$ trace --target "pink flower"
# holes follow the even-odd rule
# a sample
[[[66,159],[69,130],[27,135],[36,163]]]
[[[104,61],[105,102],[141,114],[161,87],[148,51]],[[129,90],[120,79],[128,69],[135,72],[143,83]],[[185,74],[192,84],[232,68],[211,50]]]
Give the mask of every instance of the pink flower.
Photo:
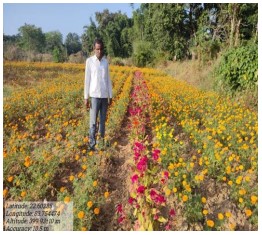
[[[136,199],[132,197],[129,197],[128,202],[128,203],[132,205],[135,200],[136,202]]]
[[[139,178],[137,174],[136,174],[131,177],[132,183],[135,183],[138,179]]]
[[[158,220],[159,219],[159,215],[155,214],[154,216],[154,220]]]
[[[122,204],[118,204],[116,207],[116,212],[119,214],[123,212]]]
[[[142,157],[140,161],[139,161],[137,165],[137,169],[141,172],[144,172],[147,168],[147,163],[148,159],[145,155],[144,157]]]
[[[122,223],[125,218],[125,216],[121,216],[118,218],[118,222],[119,224]]]
[[[161,204],[166,202],[166,200],[164,196],[160,194],[159,194],[153,189],[151,189],[150,194],[151,200],[152,200],[157,204]]]
[[[167,180],[169,177],[169,172],[167,171],[164,172],[164,176]]]
[[[169,213],[169,215],[172,217],[176,215],[174,214],[176,214],[174,209],[171,209]]]
[[[156,149],[153,151],[152,158],[153,156],[153,160],[157,161],[159,157],[160,151],[161,150]]]
[[[137,188],[137,193],[143,194],[146,188],[146,187],[142,185]]]

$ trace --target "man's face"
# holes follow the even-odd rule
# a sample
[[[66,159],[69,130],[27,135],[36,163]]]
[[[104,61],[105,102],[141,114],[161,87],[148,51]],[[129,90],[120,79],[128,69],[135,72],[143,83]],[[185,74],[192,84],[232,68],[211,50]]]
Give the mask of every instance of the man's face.
[[[103,46],[101,44],[97,44],[96,42],[95,47],[95,49],[94,47],[96,57],[100,60],[103,56]]]

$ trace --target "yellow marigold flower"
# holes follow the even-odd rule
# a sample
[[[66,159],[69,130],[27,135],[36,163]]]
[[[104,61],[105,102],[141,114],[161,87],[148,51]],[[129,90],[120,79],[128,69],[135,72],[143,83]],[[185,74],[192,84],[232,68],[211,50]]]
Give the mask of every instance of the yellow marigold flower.
[[[67,196],[64,198],[64,202],[67,203],[71,202],[70,201],[70,197],[68,196]]]
[[[238,178],[236,181],[236,184],[241,184],[242,180]]]
[[[100,209],[99,208],[96,208],[95,207],[94,212],[97,216],[100,212]]]
[[[177,188],[175,186],[173,189],[174,194],[175,193],[177,192]]]
[[[234,230],[236,226],[236,224],[232,223],[230,223],[229,226],[231,230]]]
[[[76,155],[75,158],[75,160],[79,160],[80,156],[78,155]]]
[[[91,208],[93,204],[93,202],[92,201],[88,201],[87,204],[88,208]]]
[[[212,227],[210,228],[214,227],[214,221],[212,220],[207,220],[207,226]]]
[[[73,181],[74,180],[74,176],[72,175],[70,175],[69,178],[70,181]]]
[[[246,216],[249,217],[252,215],[252,211],[250,209],[246,209],[245,212]]]
[[[21,197],[25,197],[26,195],[26,191],[22,191],[21,193]]]
[[[242,203],[243,203],[243,198],[239,198],[239,202]]]
[[[201,198],[202,203],[206,203],[206,198],[204,197]]]
[[[188,200],[188,196],[187,195],[183,195],[182,197],[182,201],[185,202]]]
[[[248,176],[246,176],[245,179],[246,182],[250,182],[250,177]]]
[[[204,209],[203,212],[204,215],[207,215],[208,214],[208,210]]]
[[[165,191],[166,196],[169,196],[171,194],[171,190],[167,188]]]
[[[107,198],[109,197],[109,192],[107,190],[104,194],[104,197]]]
[[[94,181],[93,184],[94,187],[96,187],[98,182],[96,181]]]
[[[225,214],[227,218],[230,218],[232,214],[230,213],[232,212],[226,212]]]
[[[87,231],[87,228],[85,227],[81,227],[81,231]]]
[[[240,195],[242,195],[246,194],[246,190],[244,189],[240,189],[239,192]]]
[[[232,186],[233,182],[230,180],[229,182],[228,180],[228,185]]]
[[[224,219],[224,215],[222,213],[218,213],[218,218],[219,220],[223,220]]]
[[[257,196],[253,195],[251,197],[251,202],[252,204],[256,204],[258,199]]]
[[[78,214],[78,218],[81,219],[83,219],[85,215],[84,211],[80,211]]]

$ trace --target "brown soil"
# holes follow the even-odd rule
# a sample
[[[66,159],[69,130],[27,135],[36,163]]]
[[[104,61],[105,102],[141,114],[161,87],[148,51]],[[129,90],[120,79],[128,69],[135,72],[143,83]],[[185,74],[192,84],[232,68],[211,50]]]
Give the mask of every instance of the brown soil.
[[[132,147],[129,141],[128,136],[129,131],[128,127],[129,123],[128,117],[126,116],[123,123],[121,130],[121,135],[117,138],[112,141],[112,143],[117,142],[117,146],[112,150],[114,151],[109,158],[102,159],[101,164],[100,180],[103,185],[107,188],[110,193],[110,195],[105,204],[103,204],[101,210],[99,218],[92,224],[91,230],[96,231],[119,231],[130,230],[124,227],[123,225],[119,226],[116,215],[116,207],[119,203],[124,205],[127,203],[129,195],[128,191],[129,171],[129,161],[132,157]]]

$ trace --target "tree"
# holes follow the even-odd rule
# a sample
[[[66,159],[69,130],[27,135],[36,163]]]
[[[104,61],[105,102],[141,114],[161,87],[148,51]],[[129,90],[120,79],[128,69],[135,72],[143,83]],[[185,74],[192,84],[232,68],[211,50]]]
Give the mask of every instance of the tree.
[[[131,55],[130,50],[132,49],[131,44],[132,40],[129,33],[128,29],[132,27],[132,20],[127,17],[126,14],[122,14],[121,11],[114,13],[110,13],[108,9],[106,9],[102,12],[96,12],[96,20],[98,24],[97,30],[99,35],[103,38],[106,49],[107,54],[114,57],[127,57]]]
[[[58,31],[54,31],[46,33],[45,32],[46,44],[46,51],[49,52],[53,52],[53,51],[56,47],[58,48],[62,48],[63,46],[63,38],[62,34]]]
[[[19,46],[20,44],[21,48],[30,52],[35,51],[33,52],[38,52],[42,53],[44,51],[45,47],[45,36],[43,33],[41,28],[38,28],[34,25],[24,24],[26,25],[22,26],[18,29],[20,38]]]
[[[81,37],[82,43],[82,49],[86,54],[90,54],[93,49],[93,45],[94,41],[96,38],[100,38],[100,36],[98,32],[97,28],[94,21],[90,17],[90,25],[88,26],[84,26],[84,29],[86,29],[84,33]]]
[[[80,37],[75,33],[69,33],[67,36],[65,41],[65,45],[67,52],[68,55],[75,53],[81,50],[82,46],[81,44]]]

